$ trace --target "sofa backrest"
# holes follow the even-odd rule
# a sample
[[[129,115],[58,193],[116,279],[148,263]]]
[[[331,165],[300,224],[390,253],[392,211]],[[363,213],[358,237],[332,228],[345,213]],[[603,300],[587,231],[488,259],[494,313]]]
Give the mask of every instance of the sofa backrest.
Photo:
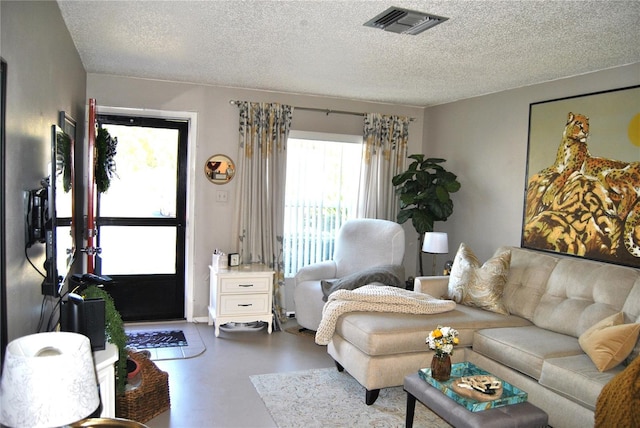
[[[633,288],[640,289],[640,270],[611,264],[566,257],[561,257],[549,276],[546,289],[534,311],[533,322],[538,326],[553,331],[573,336],[578,337],[591,326],[608,316],[621,311],[626,307],[630,310],[639,311],[638,304],[626,304]],[[627,322],[634,322],[628,319]],[[625,318],[629,317],[628,313]]]
[[[527,319],[533,322],[534,312],[546,290],[549,277],[558,262],[559,258],[545,253],[527,250],[515,247],[501,247],[497,253],[507,249],[511,250],[511,260],[509,272],[503,295],[503,301],[510,313]]]
[[[623,307],[623,311],[625,315],[625,323],[640,323],[640,281],[637,280],[629,295]],[[628,358],[629,362],[640,356],[640,336],[637,341],[634,349]]]
[[[403,227],[396,222],[377,219],[353,219],[345,222],[340,228],[336,241],[333,259],[336,264],[338,278],[372,267],[383,265],[401,265],[403,260],[405,248],[405,236]]]

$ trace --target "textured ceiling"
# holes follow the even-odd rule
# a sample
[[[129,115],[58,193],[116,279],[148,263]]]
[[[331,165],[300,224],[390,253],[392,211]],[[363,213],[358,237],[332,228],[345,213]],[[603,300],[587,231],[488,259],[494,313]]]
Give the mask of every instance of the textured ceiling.
[[[628,64],[640,62],[640,1],[533,1],[263,1],[57,1],[87,72],[316,95],[417,106],[434,105]],[[448,21],[416,36],[401,35],[363,26],[365,22],[391,6],[396,6],[448,17]]]

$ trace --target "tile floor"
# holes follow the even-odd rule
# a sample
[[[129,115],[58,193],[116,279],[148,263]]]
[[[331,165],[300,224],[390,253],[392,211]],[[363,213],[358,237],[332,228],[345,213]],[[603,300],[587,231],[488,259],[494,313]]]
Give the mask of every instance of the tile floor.
[[[168,324],[154,323],[152,327],[145,324],[145,328],[172,328],[188,330],[195,326],[207,350],[192,358],[155,361],[157,367],[169,373],[169,385],[172,409],[159,415],[146,423],[150,428],[181,427],[187,428],[232,427],[275,427],[274,423],[249,379],[249,375],[306,370],[314,368],[335,367],[332,359],[326,352],[326,347],[316,345],[312,338],[280,331],[267,334],[266,330],[242,332],[231,332],[221,331],[219,337],[215,338],[213,326],[205,324],[172,323]],[[137,324],[127,324],[127,330],[142,327]],[[294,322],[290,321],[283,328],[290,326]]]

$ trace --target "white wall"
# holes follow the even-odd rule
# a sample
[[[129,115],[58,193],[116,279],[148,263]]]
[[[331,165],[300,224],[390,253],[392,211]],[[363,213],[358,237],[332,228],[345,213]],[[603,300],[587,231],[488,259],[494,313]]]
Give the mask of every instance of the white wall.
[[[499,245],[520,246],[527,153],[529,107],[531,103],[636,85],[640,84],[640,62],[632,65],[532,86],[428,108],[425,111],[425,127],[423,150],[429,156],[447,158],[445,166],[458,175],[462,186],[460,191],[453,196],[454,212],[447,222],[436,224],[436,230],[448,232],[450,237],[450,255],[438,257],[438,267],[442,266],[446,260],[453,259],[460,243],[465,241],[482,261],[490,257]],[[563,130],[559,129],[557,134],[559,142]]]
[[[84,124],[86,75],[78,54],[63,21],[56,2],[48,1],[37,2],[1,1],[0,54],[7,62],[6,139],[6,207],[6,237],[6,251],[7,279],[7,311],[9,340],[36,332],[42,299],[41,288],[42,279],[25,259],[25,220],[23,191],[39,187],[40,180],[47,175],[47,165],[50,161],[51,125],[58,123],[58,112],[62,110],[69,112],[78,122],[78,135],[84,135]],[[38,244],[28,251],[34,263],[43,271],[44,245]],[[49,310],[53,301],[48,298]]]
[[[188,222],[195,222],[194,251],[193,257],[188,262],[194,270],[194,317],[205,317],[208,302],[209,274],[208,267],[213,249],[220,248],[227,252],[236,251],[231,229],[234,200],[235,184],[233,180],[223,188],[208,181],[203,171],[205,161],[211,155],[221,153],[237,160],[238,124],[238,108],[229,104],[229,100],[243,100],[261,102],[280,102],[295,106],[361,112],[375,112],[410,116],[417,118],[410,126],[409,153],[421,151],[423,122],[423,108],[408,107],[280,93],[130,78],[95,74],[89,74],[87,80],[87,97],[96,99],[98,106],[113,107],[196,112],[198,125],[195,152],[195,181],[190,190],[195,198],[195,209],[189,216]],[[362,135],[363,121],[361,116],[329,114],[299,110],[294,112],[292,128],[298,130]],[[227,203],[215,202],[216,190],[229,190],[229,199]],[[415,261],[414,257],[407,257],[407,274],[414,272]],[[292,293],[288,284],[286,310],[292,310]],[[153,257],[153,252],[141,253],[141,257]],[[416,247],[407,248],[407,254],[414,254]],[[409,225],[406,233],[415,233]]]

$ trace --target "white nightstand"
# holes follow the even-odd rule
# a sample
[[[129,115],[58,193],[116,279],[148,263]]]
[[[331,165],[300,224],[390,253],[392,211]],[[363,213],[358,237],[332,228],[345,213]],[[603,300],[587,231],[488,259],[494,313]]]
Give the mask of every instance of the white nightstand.
[[[268,328],[268,333],[272,333],[272,296],[274,272],[264,265],[252,264],[226,269],[215,269],[210,266],[210,300],[208,309],[209,315],[209,325],[215,324],[215,336],[219,336],[220,325],[230,322],[245,323],[259,321],[267,322]]]

